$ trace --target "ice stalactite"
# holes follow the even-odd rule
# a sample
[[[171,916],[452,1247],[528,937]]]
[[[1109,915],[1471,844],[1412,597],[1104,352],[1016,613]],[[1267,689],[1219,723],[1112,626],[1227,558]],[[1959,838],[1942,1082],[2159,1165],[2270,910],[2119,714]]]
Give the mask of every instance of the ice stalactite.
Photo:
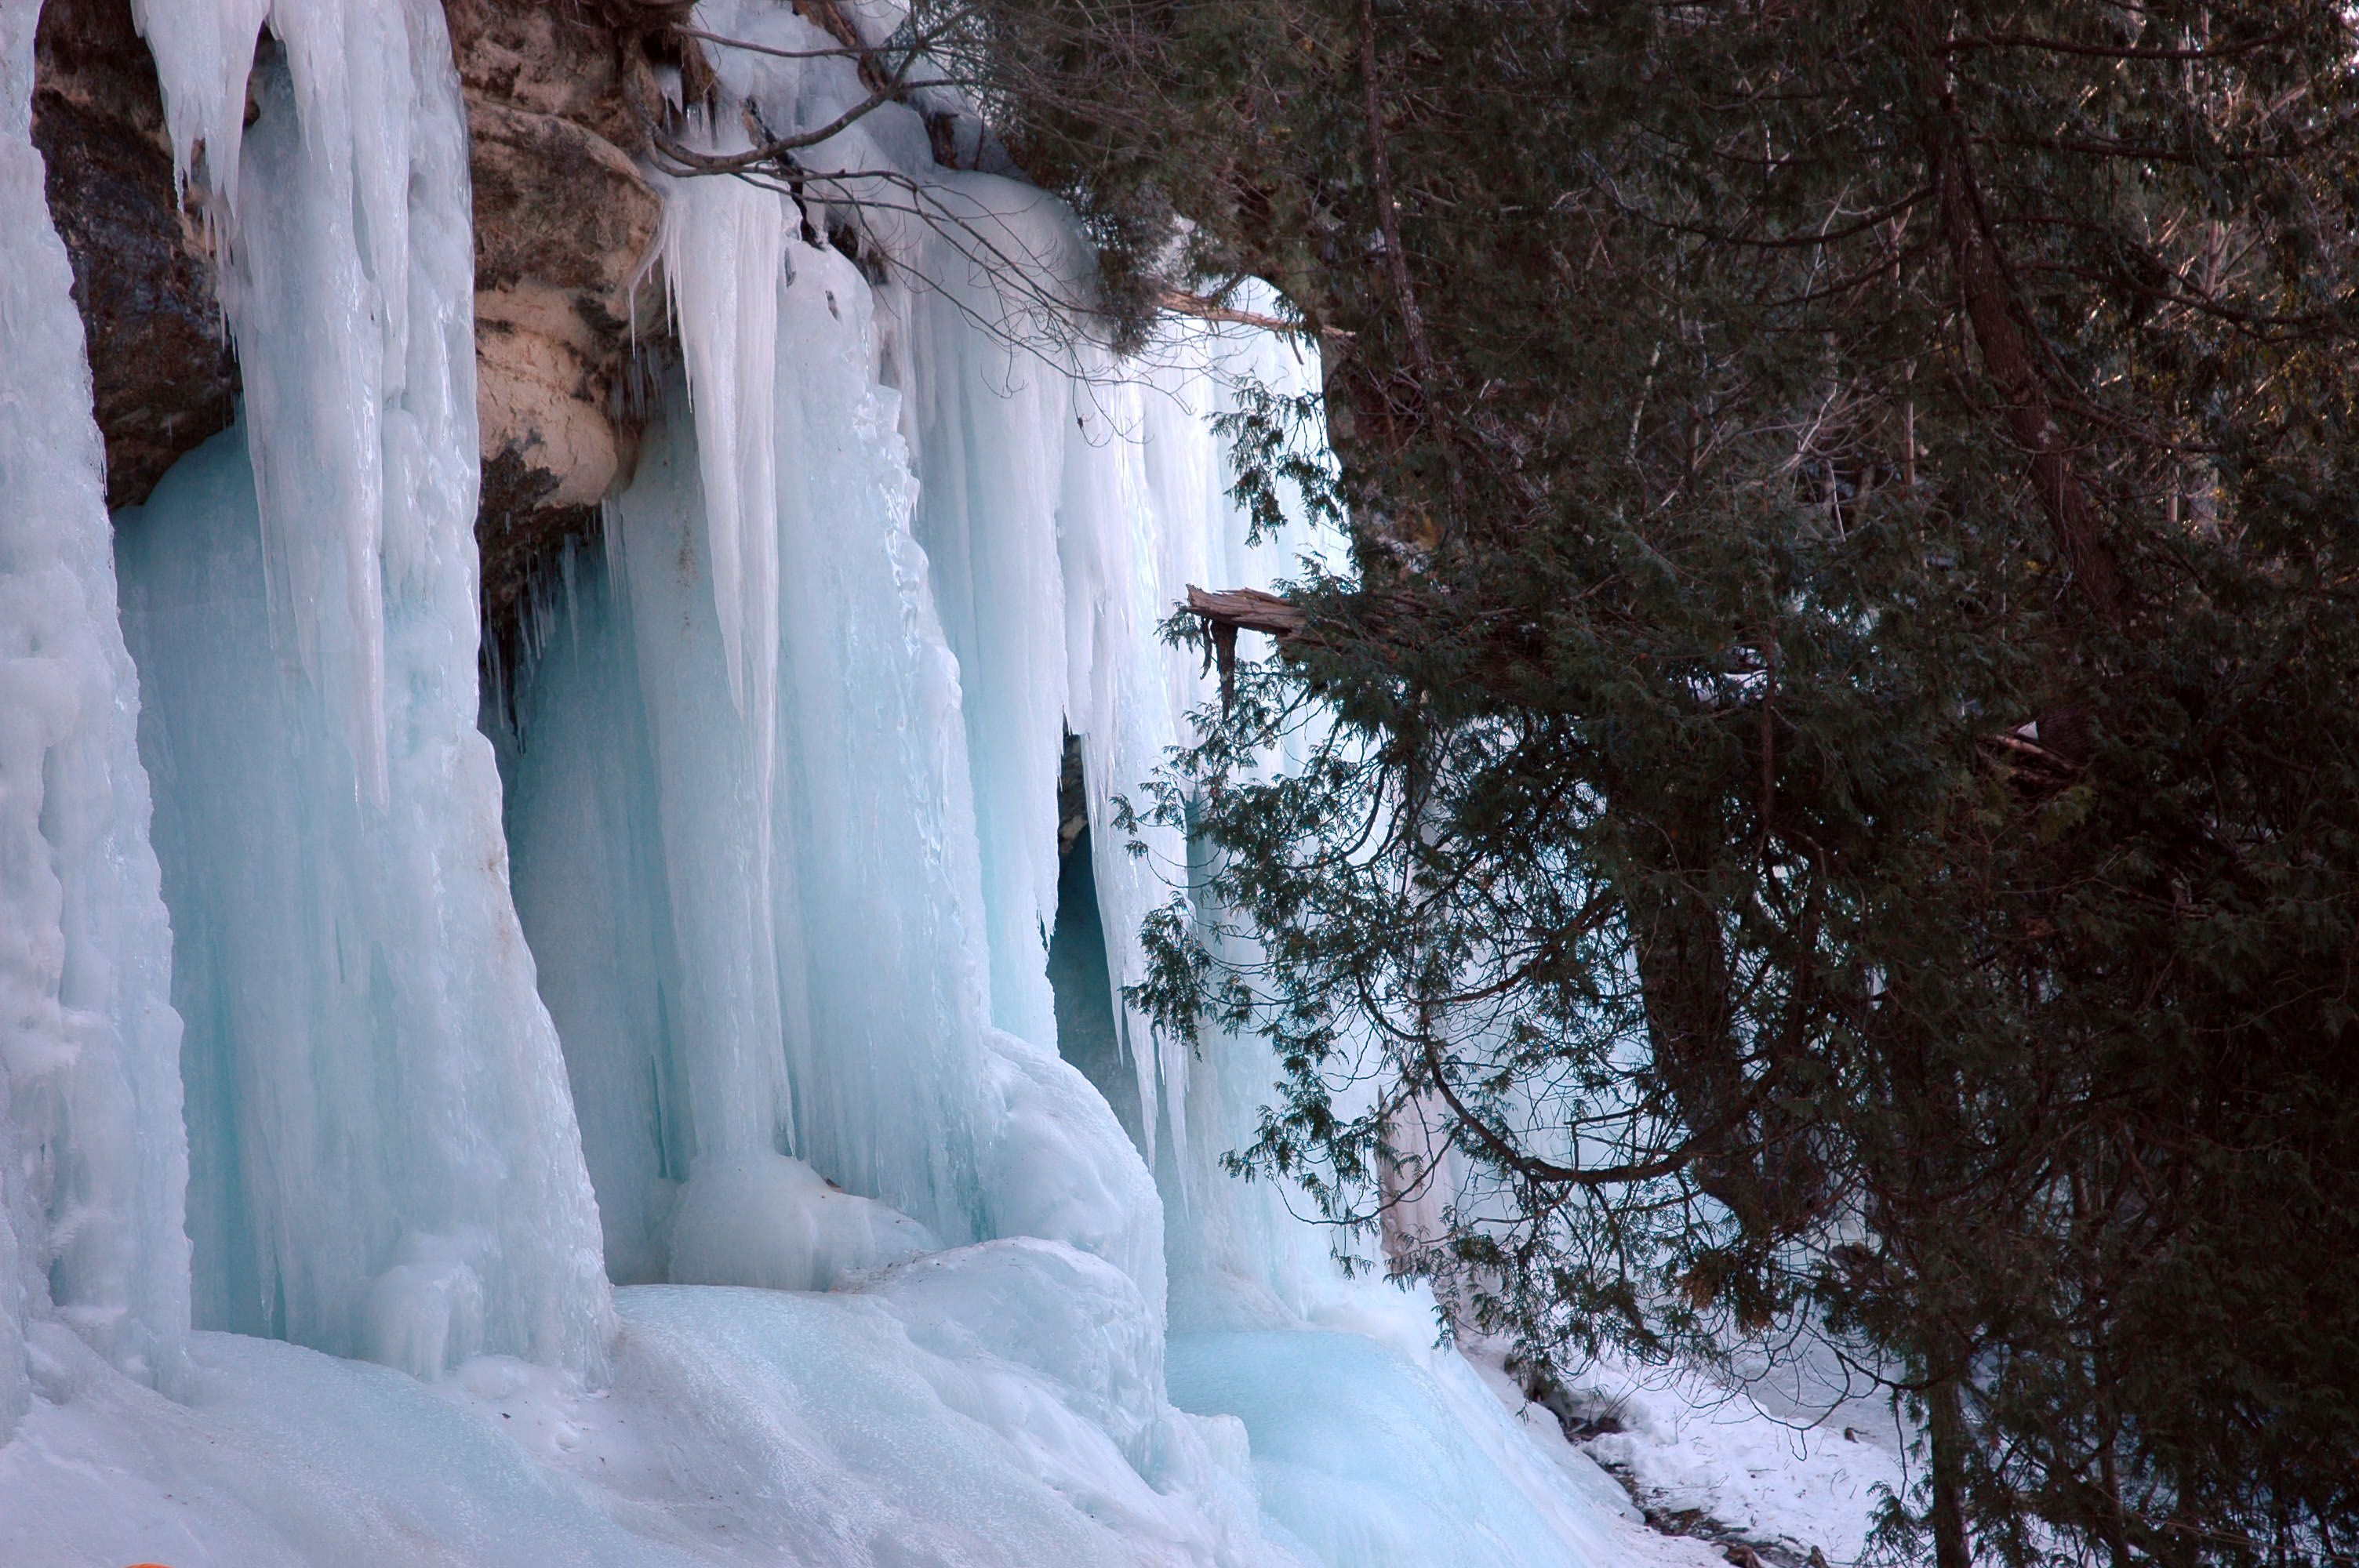
[[[756,759],[768,758],[774,716],[777,656],[778,543],[774,515],[777,280],[786,262],[787,214],[775,194],[733,179],[692,179],[669,183],[661,262],[677,313],[683,320],[732,323],[732,330],[684,333],[687,381],[698,415],[698,462],[712,588],[732,697],[747,720]],[[738,151],[745,142],[742,133],[715,150]]]
[[[37,2],[0,0],[0,1442],[25,1411],[29,1394],[24,1337],[29,1320],[54,1314],[124,1370],[170,1386],[189,1325],[188,1245],[180,1226],[186,1167],[177,1056],[181,1026],[169,1003],[170,935],[149,838],[150,791],[136,750],[139,685],[119,628],[99,436],[90,412],[90,381],[66,252],[49,221],[29,119]]]
[[[254,5],[147,8],[177,144],[193,146],[226,256],[223,287],[246,387],[242,427],[183,462],[120,530],[128,628],[152,690],[142,746],[168,777],[157,837],[177,926],[175,995],[185,1017],[197,1321],[384,1360],[428,1376],[486,1348],[588,1368],[598,1365],[613,1322],[561,1057],[507,893],[496,771],[476,719],[475,429],[465,126],[440,7],[424,0],[277,0],[257,58]],[[255,59],[248,126],[245,60]]]
[[[902,295],[901,349],[908,370],[919,497],[917,529],[927,549],[951,643],[971,687],[966,708],[996,1021],[1036,1042],[1053,1040],[1053,1003],[1045,980],[1047,934],[1055,918],[1057,873],[1053,806],[1066,711],[1065,582],[1059,567],[1059,479],[1075,400],[1051,323],[1010,294],[1008,270],[1032,266],[1049,276],[1073,260],[1062,214],[1036,191],[972,174],[931,198],[992,248],[956,233],[903,235],[923,285]]]
[[[1137,832],[1147,853],[1135,856],[1114,822],[1115,795],[1134,795],[1164,762],[1169,749],[1191,739],[1187,714],[1215,694],[1210,673],[1187,651],[1159,647],[1158,627],[1191,582],[1267,586],[1294,570],[1304,557],[1332,555],[1341,542],[1298,514],[1266,538],[1254,539],[1212,420],[1235,409],[1242,389],[1254,386],[1285,398],[1317,391],[1317,355],[1263,332],[1187,325],[1167,329],[1135,365],[1101,364],[1099,382],[1075,381],[1059,496],[1060,568],[1065,580],[1068,721],[1083,741],[1094,888],[1103,917],[1117,1026],[1137,1072],[1151,1162],[1163,1138],[1172,1142],[1170,1174],[1201,1175],[1190,1156],[1189,1083],[1196,1054],[1188,1041],[1158,1038],[1118,993],[1146,978],[1141,926],[1187,873],[1189,849],[1180,833],[1147,823]],[[1250,308],[1274,308],[1277,302],[1256,285],[1243,301]],[[1182,1190],[1171,1195],[1183,1207],[1204,1195]]]
[[[915,496],[894,391],[879,384],[870,286],[841,254],[790,240],[768,304],[750,320],[724,299],[680,290],[680,331],[691,365],[715,338],[771,374],[770,485],[734,498],[739,527],[758,517],[777,559],[766,623],[777,629],[776,713],[766,727],[734,704],[715,593],[707,432],[737,415],[688,386],[652,429],[636,483],[612,509],[605,557],[586,561],[529,681],[511,812],[518,896],[564,1037],[618,1278],[777,1279],[763,1250],[801,1249],[813,1189],[788,1158],[911,1217],[950,1246],[999,1235],[1044,1236],[1108,1258],[1159,1307],[1163,1286],[1159,1212],[1146,1173],[1103,1102],[1048,1049],[993,1027],[961,671],[946,643],[911,519]],[[758,1210],[767,1184],[772,1243],[755,1219],[732,1220],[736,1262],[702,1245],[717,1209]],[[642,861],[613,847],[652,839],[661,854]]]
[[[234,205],[248,85],[258,34],[273,11],[273,0],[131,0],[134,20],[154,59],[177,166],[184,172],[199,171],[202,183],[227,204]]]

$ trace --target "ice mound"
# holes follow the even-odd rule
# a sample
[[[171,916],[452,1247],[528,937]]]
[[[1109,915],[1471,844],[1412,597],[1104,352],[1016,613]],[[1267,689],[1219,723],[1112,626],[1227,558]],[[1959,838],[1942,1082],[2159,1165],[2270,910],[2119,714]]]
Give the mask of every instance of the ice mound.
[[[709,1164],[681,1188],[672,1217],[669,1275],[675,1283],[756,1286],[780,1291],[827,1291],[844,1276],[934,1250],[940,1244],[924,1226],[884,1204],[843,1191],[800,1160],[776,1154],[754,1154]]]
[[[431,1386],[387,1368],[245,1336],[195,1335],[190,1402],[177,1404],[119,1376],[64,1329],[36,1325],[38,1398],[21,1433],[0,1452],[0,1562],[62,1568],[152,1560],[179,1568],[313,1568],[323,1563],[498,1568],[686,1568],[687,1564],[790,1563],[847,1568],[1031,1568],[1040,1565],[1284,1564],[1292,1561],[1259,1538],[1240,1434],[1162,1407],[1137,1353],[1120,1357],[1125,1371],[1061,1365],[993,1331],[963,1338],[939,1315],[947,1292],[1000,1292],[1002,1331],[1081,1278],[1095,1280],[1098,1306],[1129,1290],[1130,1350],[1150,1344],[1143,1305],[1114,1270],[1061,1247],[990,1244],[880,1293],[819,1295],[727,1288],[654,1286],[621,1291],[612,1384],[592,1391],[571,1374],[505,1357],[478,1357]],[[1098,1384],[1091,1412],[1115,1413],[1131,1439],[1159,1422],[1165,1429],[1151,1477],[1132,1467],[1120,1438],[1070,1404],[1076,1379]]]

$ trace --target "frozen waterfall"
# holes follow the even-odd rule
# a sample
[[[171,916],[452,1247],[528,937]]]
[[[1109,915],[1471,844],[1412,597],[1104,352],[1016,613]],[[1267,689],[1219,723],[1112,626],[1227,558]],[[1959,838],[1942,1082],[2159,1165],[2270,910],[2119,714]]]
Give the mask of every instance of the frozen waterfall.
[[[37,0],[0,0],[0,1563],[27,1563],[1405,1564],[1598,1567],[1656,1552],[1597,1468],[1440,1344],[1429,1298],[1342,1271],[1280,1190],[1221,1174],[1273,1076],[1255,1041],[1154,1042],[1119,994],[1141,972],[1136,933],[1189,847],[1160,838],[1128,854],[1112,806],[1180,740],[1207,677],[1153,632],[1186,583],[1266,584],[1326,541],[1302,524],[1252,545],[1210,421],[1241,381],[1308,388],[1314,366],[1271,336],[1189,327],[1129,364],[1050,333],[1041,303],[1079,264],[1062,210],[1012,180],[935,168],[918,111],[890,103],[806,154],[816,195],[718,178],[671,181],[658,256],[677,342],[633,478],[543,582],[510,690],[478,692],[477,453],[466,123],[436,0],[138,0],[182,169],[213,224],[245,393],[240,419],[110,523],[80,328],[27,128]],[[811,22],[771,0],[705,0],[701,27],[786,52],[718,51],[720,112],[689,118],[719,148],[745,124],[822,125],[866,91]],[[927,213],[864,215],[881,274],[812,239],[881,169],[921,185]],[[1059,789],[1068,732],[1077,737],[1087,831],[1060,857]]]
[[[0,4],[0,1440],[24,1417],[29,1402],[27,1328],[63,1323],[130,1377],[172,1386],[189,1321],[189,1244],[179,1224],[188,1169],[180,1130],[179,1024],[170,1006],[171,938],[148,835],[149,785],[136,753],[137,681],[120,628],[96,428],[66,254],[48,220],[40,162],[28,139],[36,5]]]

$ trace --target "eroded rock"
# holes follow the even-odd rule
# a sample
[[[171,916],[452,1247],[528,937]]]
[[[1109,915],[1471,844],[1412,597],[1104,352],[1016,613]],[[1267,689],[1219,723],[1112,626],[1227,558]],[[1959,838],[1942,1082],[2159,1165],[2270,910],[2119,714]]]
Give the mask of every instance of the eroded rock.
[[[645,135],[625,88],[636,63],[632,36],[588,12],[500,0],[451,0],[447,11],[470,121],[476,244],[478,390],[484,480],[479,520],[487,613],[495,633],[508,623],[534,565],[594,520],[596,503],[627,481],[636,459],[639,426],[625,384],[640,334],[659,334],[666,325],[651,267],[662,202],[632,159]]]
[[[70,256],[93,376],[93,408],[105,439],[109,506],[140,504],[176,459],[229,425],[238,384],[202,224],[177,189],[156,73],[125,0],[48,0],[38,21],[32,135],[46,162],[47,200]]]

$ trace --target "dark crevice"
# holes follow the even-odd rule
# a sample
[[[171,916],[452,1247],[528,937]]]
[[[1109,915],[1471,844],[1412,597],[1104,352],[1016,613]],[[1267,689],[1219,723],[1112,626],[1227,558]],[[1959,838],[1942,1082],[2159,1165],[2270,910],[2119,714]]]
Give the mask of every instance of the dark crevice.
[[[1145,1148],[1141,1098],[1134,1065],[1123,1044],[1095,885],[1085,804],[1086,793],[1079,739],[1068,733],[1059,786],[1060,871],[1055,927],[1049,942],[1049,961],[1060,1054],[1099,1090],[1136,1147]]]

